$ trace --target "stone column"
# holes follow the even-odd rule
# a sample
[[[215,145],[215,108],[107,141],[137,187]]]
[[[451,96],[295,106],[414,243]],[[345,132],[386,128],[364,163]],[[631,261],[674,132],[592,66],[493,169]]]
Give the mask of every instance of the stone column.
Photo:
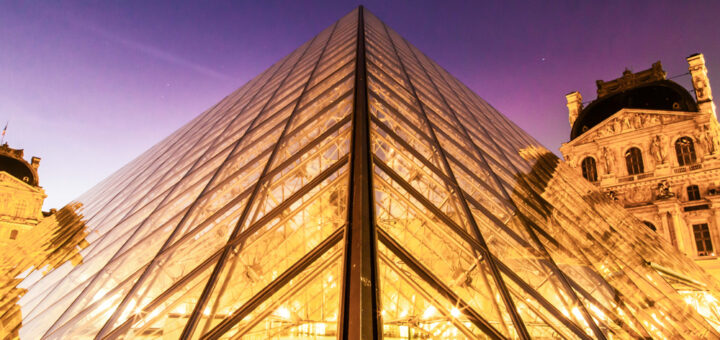
[[[567,102],[567,106],[569,111],[569,120],[571,129],[574,123],[577,118],[583,107],[582,104],[582,95],[577,91],[572,92],[566,95]]]

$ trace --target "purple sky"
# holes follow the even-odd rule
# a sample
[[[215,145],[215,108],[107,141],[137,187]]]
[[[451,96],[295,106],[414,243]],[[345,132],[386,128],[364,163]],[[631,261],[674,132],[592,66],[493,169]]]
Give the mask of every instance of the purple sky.
[[[14,147],[25,149],[26,157],[41,156],[40,181],[48,196],[44,208],[61,207],[238,87],[358,5],[354,2],[340,1],[315,2],[237,1],[180,4],[176,1],[108,1],[78,2],[0,1],[0,124],[10,121],[6,140]],[[568,139],[569,131],[564,94],[579,89],[587,102],[595,97],[595,79],[616,79],[626,67],[636,71],[648,68],[659,59],[670,77],[687,72],[685,57],[696,52],[705,53],[712,83],[720,94],[720,1],[566,1],[502,1],[366,1],[367,8],[553,151]],[[689,88],[688,76],[676,80]]]

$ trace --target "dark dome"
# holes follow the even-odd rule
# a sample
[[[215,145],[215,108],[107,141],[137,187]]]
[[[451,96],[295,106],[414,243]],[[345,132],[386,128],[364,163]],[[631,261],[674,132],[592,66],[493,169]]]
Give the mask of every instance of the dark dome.
[[[697,106],[691,94],[681,86],[674,82],[667,80],[661,80],[630,89],[601,98],[594,101],[580,113],[572,127],[570,139],[574,139],[580,135],[585,131],[592,128],[620,110],[624,108],[678,111],[698,112]]]
[[[7,155],[0,155],[0,171],[4,171],[17,178],[22,181],[34,186],[37,186],[37,178],[30,166],[25,162],[9,156]],[[25,177],[28,180],[24,180]]]

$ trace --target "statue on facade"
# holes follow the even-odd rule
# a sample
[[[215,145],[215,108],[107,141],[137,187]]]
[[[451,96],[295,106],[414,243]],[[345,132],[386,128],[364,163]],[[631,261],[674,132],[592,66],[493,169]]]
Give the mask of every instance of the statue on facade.
[[[613,130],[615,134],[619,134],[622,130],[622,127],[619,119],[615,119],[613,122]]]
[[[601,155],[604,163],[605,169],[605,174],[609,174],[614,170],[615,166],[615,157],[613,152],[606,147],[603,147]]]
[[[651,115],[646,118],[646,123],[645,125],[649,126],[653,126],[659,124],[659,119],[657,115]]]
[[[717,153],[718,147],[718,141],[716,133],[717,132],[713,129],[712,129],[710,125],[706,125],[704,131],[704,137],[708,146],[708,148],[709,154],[713,154]]]
[[[718,149],[718,141],[716,135],[709,125],[699,126],[699,132],[695,134],[695,138],[702,147],[707,155],[711,155],[716,153]]]
[[[658,192],[657,198],[659,199],[663,199],[670,198],[675,196],[675,193],[671,192],[670,186],[668,181],[667,180],[663,180],[658,184],[657,188]]]
[[[614,131],[612,125],[608,125],[606,126],[597,133],[602,137],[613,135]]]
[[[665,164],[667,156],[667,148],[664,142],[662,137],[659,135],[655,135],[657,136],[653,137],[650,146],[650,153],[654,158],[657,164]]]
[[[629,130],[633,128],[632,123],[631,125],[630,117],[626,115],[623,119],[623,129],[625,130]]]
[[[635,129],[639,129],[642,128],[643,124],[642,114],[635,114],[633,118],[633,125]]]

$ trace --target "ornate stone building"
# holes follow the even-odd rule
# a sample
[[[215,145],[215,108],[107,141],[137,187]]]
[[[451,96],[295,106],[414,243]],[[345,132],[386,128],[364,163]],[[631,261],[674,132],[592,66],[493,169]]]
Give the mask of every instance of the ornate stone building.
[[[90,244],[85,240],[88,235],[82,215],[75,212],[83,206],[75,201],[57,211],[53,209],[46,213],[41,211],[46,194],[39,185],[37,169],[41,158],[32,157],[29,163],[23,159],[23,150],[10,148],[6,143],[0,146],[0,339],[18,338],[18,329],[22,323],[22,315],[18,303],[27,290],[17,285],[30,268],[42,270],[43,274],[66,263],[74,266],[84,261],[80,252]]]
[[[687,58],[695,94],[695,98],[679,84],[667,79],[660,62],[654,63],[650,69],[634,73],[626,70],[620,78],[606,82],[597,80],[597,98],[584,108],[581,93],[575,92],[566,95],[571,129],[570,141],[562,145],[560,149],[566,161],[588,180],[598,186],[607,194],[617,200],[640,220],[717,277],[720,277],[720,151],[717,117],[703,54],[695,54]]]
[[[0,145],[0,247],[15,242],[21,235],[36,226],[43,217],[41,209],[46,196],[44,190],[39,186],[37,170],[41,159],[33,156],[30,162],[23,160],[23,150],[13,149],[6,144]]]

